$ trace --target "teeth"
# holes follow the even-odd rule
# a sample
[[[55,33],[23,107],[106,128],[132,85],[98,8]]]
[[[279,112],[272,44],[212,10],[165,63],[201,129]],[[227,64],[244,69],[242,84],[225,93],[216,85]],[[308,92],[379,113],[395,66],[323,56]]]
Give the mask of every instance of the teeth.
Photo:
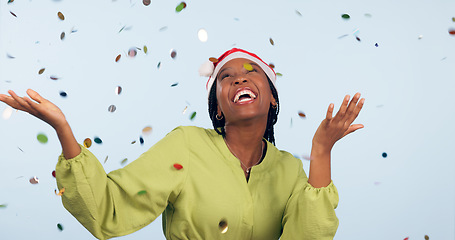
[[[246,94],[250,96],[250,98],[256,98],[256,96],[252,91],[248,90],[244,90],[240,91],[236,94],[234,99],[234,103],[237,103],[239,100],[240,96],[244,95]],[[249,100],[247,99],[243,100],[241,101],[244,101]]]

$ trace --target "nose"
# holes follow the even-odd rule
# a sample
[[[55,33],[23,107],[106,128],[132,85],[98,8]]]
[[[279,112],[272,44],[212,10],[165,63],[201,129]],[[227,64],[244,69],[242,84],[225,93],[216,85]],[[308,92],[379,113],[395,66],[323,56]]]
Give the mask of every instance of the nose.
[[[234,85],[243,84],[243,83],[247,83],[248,81],[246,78],[242,77],[240,78],[239,78],[234,81]]]

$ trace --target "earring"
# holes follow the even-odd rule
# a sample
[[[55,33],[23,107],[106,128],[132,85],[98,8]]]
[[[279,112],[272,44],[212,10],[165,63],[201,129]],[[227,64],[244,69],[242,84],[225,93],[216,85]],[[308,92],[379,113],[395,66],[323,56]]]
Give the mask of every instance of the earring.
[[[216,118],[219,122],[220,121],[223,119],[223,115],[219,116],[218,115],[217,113]]]
[[[277,109],[277,104],[275,105],[272,104],[272,107],[273,109]]]

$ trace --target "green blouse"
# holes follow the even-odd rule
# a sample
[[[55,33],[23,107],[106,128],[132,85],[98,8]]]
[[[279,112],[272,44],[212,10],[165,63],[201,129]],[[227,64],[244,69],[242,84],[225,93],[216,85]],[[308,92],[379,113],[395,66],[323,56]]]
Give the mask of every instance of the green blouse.
[[[338,220],[334,210],[338,203],[338,193],[332,182],[324,188],[315,188],[308,184],[301,160],[297,159],[287,152],[278,150],[274,145],[268,142],[266,154],[262,162],[251,169],[249,181],[247,182],[239,161],[228,149],[222,137],[213,130],[187,126],[174,129],[136,160],[124,167],[106,174],[99,160],[82,145],[80,155],[68,160],[61,154],[56,167],[56,174],[58,189],[65,188],[62,200],[64,207],[86,228],[97,238],[106,239],[129,234],[146,226],[163,213],[163,230],[167,239],[253,239],[257,240],[278,239],[333,239],[338,226]],[[227,232],[220,227],[220,222],[227,224]]]

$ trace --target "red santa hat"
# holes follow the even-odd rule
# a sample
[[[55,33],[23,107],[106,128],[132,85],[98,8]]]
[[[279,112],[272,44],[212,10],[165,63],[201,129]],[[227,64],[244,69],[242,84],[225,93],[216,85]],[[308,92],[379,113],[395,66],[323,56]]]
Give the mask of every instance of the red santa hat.
[[[272,68],[260,58],[256,54],[237,48],[233,48],[225,52],[220,57],[216,59],[212,58],[201,66],[199,70],[199,75],[209,77],[206,86],[208,92],[209,92],[214,82],[219,71],[222,67],[226,63],[231,60],[239,58],[244,58],[254,62],[259,65],[271,81],[276,88],[275,81],[276,83],[276,74]]]

